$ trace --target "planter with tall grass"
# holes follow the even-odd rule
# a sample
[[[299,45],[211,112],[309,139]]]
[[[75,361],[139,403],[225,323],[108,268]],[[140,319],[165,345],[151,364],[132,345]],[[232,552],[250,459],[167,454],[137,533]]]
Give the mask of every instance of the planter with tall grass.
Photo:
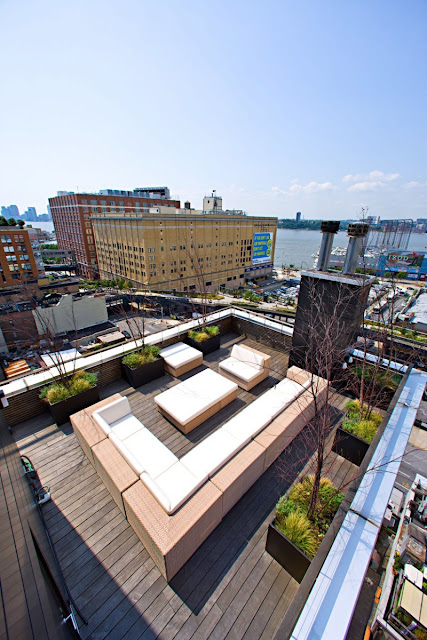
[[[337,429],[332,450],[358,466],[360,465],[382,421],[382,416],[378,413],[374,411],[370,411],[366,404],[361,415],[359,399],[347,402],[346,407],[346,414],[341,425]]]
[[[207,326],[189,331],[186,342],[191,346],[200,351],[205,355],[206,355],[220,348],[220,332],[218,326],[212,325],[214,326]]]
[[[323,477],[320,482],[318,505],[315,518],[310,520],[307,515],[313,483],[313,476],[306,476],[292,488],[288,495],[283,496],[276,505],[276,514],[274,520],[269,526],[266,544],[266,549],[285,570],[297,581],[301,582],[325,535],[344,497],[333,485],[329,479]]]
[[[160,356],[160,348],[153,345],[146,345],[140,350],[126,355],[122,360],[122,371],[125,378],[132,387],[136,388],[144,385],[164,375],[164,360]]]
[[[40,398],[47,402],[50,413],[57,425],[61,425],[65,423],[69,420],[69,416],[99,401],[99,394],[97,384],[97,375],[89,372],[81,371],[68,378],[58,380],[45,387],[43,387],[40,394]]]

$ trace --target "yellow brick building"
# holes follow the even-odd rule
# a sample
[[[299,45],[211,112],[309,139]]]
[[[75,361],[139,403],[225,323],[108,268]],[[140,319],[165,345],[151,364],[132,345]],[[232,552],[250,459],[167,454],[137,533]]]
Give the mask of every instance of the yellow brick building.
[[[217,291],[221,286],[233,289],[243,285],[249,280],[271,275],[273,262],[278,218],[212,213],[192,213],[183,213],[117,214],[101,214],[91,216],[100,278],[122,277],[137,285],[166,290],[191,291]]]

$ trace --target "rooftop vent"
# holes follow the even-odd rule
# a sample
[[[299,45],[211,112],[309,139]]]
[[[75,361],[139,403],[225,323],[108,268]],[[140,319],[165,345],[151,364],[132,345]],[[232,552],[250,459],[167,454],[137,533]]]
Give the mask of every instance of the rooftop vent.
[[[317,266],[317,271],[326,271],[328,268],[333,242],[334,235],[339,231],[340,221],[322,221],[321,225],[322,239]]]
[[[357,266],[358,258],[361,252],[363,238],[368,234],[369,224],[365,223],[350,223],[347,231],[349,239],[343,271],[343,273],[349,275],[354,274]]]

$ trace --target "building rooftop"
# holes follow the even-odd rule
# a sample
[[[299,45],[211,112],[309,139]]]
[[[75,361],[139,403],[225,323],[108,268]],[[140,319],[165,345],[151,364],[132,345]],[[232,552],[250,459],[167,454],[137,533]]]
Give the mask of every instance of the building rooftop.
[[[226,638],[272,638],[298,589],[298,584],[265,550],[266,531],[276,502],[301,471],[300,456],[307,456],[303,433],[239,501],[169,584],[165,580],[82,451],[69,424],[59,429],[47,413],[13,427],[13,434],[21,454],[30,458],[39,475],[41,483],[50,487],[52,501],[42,506],[43,514],[72,597],[87,620],[87,626],[77,617],[82,637],[143,638]],[[239,343],[260,348],[257,342],[235,333],[228,333],[221,338],[221,349],[205,357],[204,365],[176,379],[167,375],[138,389],[131,388],[123,379],[100,389],[102,398],[118,393],[128,397],[134,415],[180,458],[207,435],[218,428],[233,415],[285,376],[288,365],[288,355],[263,345],[261,350],[272,355],[271,376],[249,392],[239,389],[237,400],[187,435],[182,434],[160,414],[154,402],[155,395],[208,366],[217,372],[219,362],[228,356],[233,345]],[[330,477],[337,481],[353,473],[354,465],[331,453]]]

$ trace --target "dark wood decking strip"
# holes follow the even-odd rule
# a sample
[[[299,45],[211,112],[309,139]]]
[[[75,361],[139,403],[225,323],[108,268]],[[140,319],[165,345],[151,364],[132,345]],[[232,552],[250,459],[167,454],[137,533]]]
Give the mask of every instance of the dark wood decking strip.
[[[69,425],[58,428],[52,424],[47,413],[14,428],[14,434],[22,453],[30,457],[38,472],[42,483],[50,486],[53,501],[43,506],[44,515],[70,591],[89,622],[79,628],[84,638],[118,640],[145,640],[157,638],[164,640],[251,639],[272,638],[299,585],[265,552],[265,536],[275,503],[291,482],[291,475],[297,473],[290,450],[282,456],[282,461],[291,471],[288,478],[283,477],[278,466],[273,465],[242,498],[169,584],[164,579],[81,450]],[[101,389],[101,398],[120,392],[128,397],[134,414],[179,457],[262,393],[282,378],[287,368],[288,356],[233,334],[222,337],[222,349],[204,359],[204,365],[176,380],[169,375],[135,390],[122,380]],[[182,434],[159,413],[153,399],[159,393],[209,366],[217,372],[220,359],[227,357],[233,343],[242,341],[272,355],[272,376],[249,392],[239,390],[237,399],[188,435]],[[335,454],[331,459],[331,476],[344,479],[353,471],[352,466]]]

